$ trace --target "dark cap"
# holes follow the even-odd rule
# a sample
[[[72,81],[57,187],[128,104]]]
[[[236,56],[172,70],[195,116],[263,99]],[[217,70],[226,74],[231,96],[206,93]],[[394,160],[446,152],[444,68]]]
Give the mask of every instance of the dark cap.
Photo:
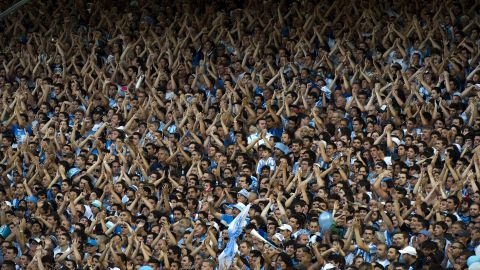
[[[98,106],[93,110],[93,114],[102,114],[103,116],[104,112],[104,111],[102,107],[100,106]]]

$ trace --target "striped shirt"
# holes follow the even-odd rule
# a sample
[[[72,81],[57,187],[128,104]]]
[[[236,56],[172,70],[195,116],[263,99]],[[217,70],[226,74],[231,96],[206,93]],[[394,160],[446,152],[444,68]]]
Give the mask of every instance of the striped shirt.
[[[354,252],[355,256],[356,256],[360,255],[364,260],[366,262],[370,263],[374,261],[377,250],[377,248],[375,244],[373,243],[369,243],[368,246],[370,250],[367,252],[361,249],[357,246],[354,247],[356,247]]]

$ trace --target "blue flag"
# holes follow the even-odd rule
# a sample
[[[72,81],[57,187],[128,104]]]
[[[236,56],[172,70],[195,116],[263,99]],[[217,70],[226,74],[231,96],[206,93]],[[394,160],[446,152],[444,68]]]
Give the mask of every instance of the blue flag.
[[[225,270],[229,269],[233,261],[233,259],[238,249],[238,245],[237,245],[236,241],[242,232],[243,228],[246,224],[246,221],[251,204],[248,204],[235,218],[229,225],[228,229],[229,241],[223,251],[219,256],[218,260],[219,264],[219,270]]]

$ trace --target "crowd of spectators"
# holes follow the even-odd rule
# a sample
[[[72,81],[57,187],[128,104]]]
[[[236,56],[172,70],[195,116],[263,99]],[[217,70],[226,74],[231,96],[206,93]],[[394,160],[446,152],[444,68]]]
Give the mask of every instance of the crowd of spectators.
[[[467,0],[399,1],[390,0],[338,1],[216,1],[130,1],[34,0],[0,21],[0,175],[0,264],[2,270],[38,269],[129,270],[167,269],[340,270],[480,269],[474,252],[480,241],[480,93],[480,2]],[[247,219],[239,236],[227,230],[239,214],[247,212]],[[223,266],[218,258],[230,242],[238,244],[234,257]],[[319,216],[327,210],[333,217],[333,224],[326,229]]]

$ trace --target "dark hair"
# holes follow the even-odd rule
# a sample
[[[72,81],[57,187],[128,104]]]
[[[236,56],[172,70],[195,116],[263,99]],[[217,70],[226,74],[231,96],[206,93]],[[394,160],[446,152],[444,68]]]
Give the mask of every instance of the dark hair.
[[[285,263],[287,267],[293,267],[293,263],[292,260],[289,255],[283,252],[279,254],[279,256],[284,263]]]

